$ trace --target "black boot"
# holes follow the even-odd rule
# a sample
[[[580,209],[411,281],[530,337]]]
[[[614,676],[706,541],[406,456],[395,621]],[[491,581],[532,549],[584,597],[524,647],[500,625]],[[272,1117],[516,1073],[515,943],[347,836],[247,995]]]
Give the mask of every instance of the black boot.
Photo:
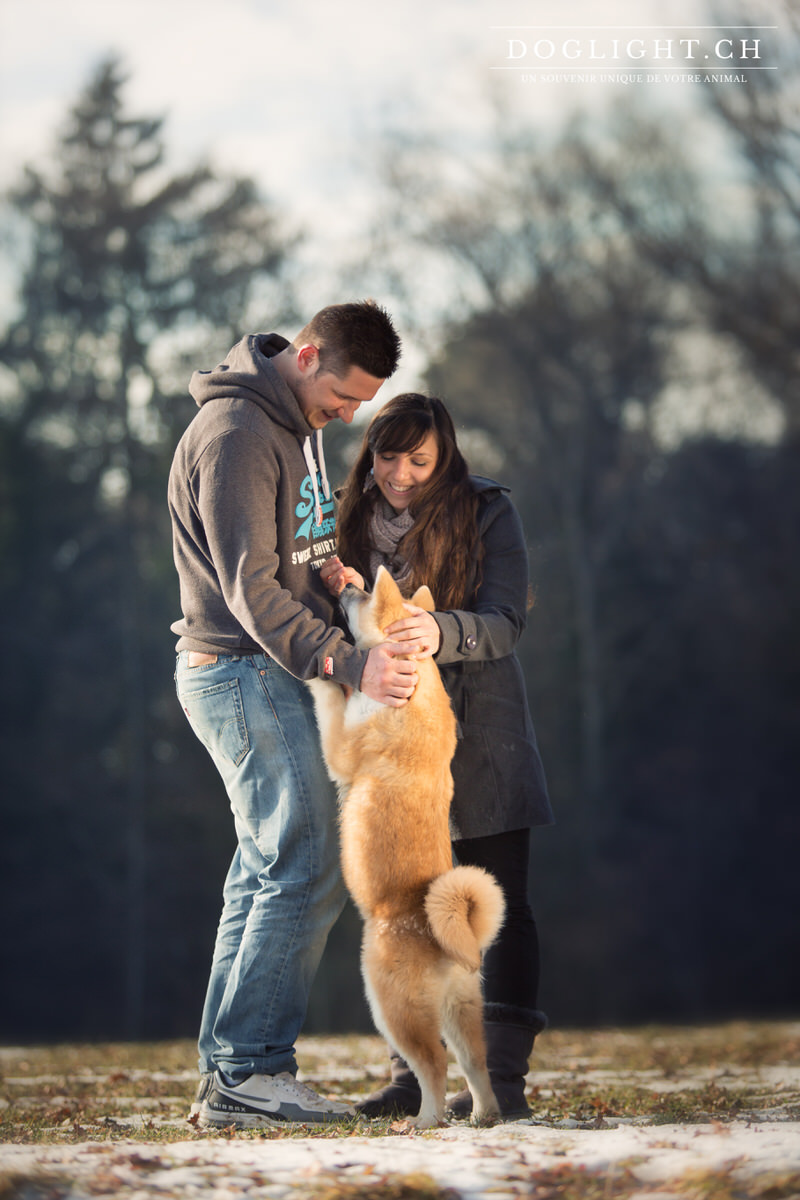
[[[421,1102],[421,1090],[415,1075],[400,1054],[390,1048],[391,1082],[354,1106],[358,1114],[368,1118],[415,1116],[419,1113]]]
[[[525,1096],[525,1079],[535,1038],[547,1025],[547,1018],[543,1012],[498,1004],[486,1004],[484,1011],[484,1030],[486,1039],[487,1061],[492,1087],[504,1120],[510,1121],[523,1119],[531,1115]],[[457,1118],[468,1118],[472,1112],[472,1095],[466,1088],[451,1099],[447,1105],[448,1113]]]

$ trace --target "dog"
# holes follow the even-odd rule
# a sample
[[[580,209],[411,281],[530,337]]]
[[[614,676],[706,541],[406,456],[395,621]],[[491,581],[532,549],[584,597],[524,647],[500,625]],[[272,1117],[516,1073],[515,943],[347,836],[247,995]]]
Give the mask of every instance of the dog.
[[[390,707],[324,679],[310,681],[326,767],[339,792],[342,869],[346,885],[363,918],[362,969],[366,993],[376,1028],[403,1056],[420,1082],[422,1096],[419,1114],[410,1124],[422,1129],[444,1124],[447,1056],[442,1040],[453,1050],[473,1097],[473,1124],[492,1124],[500,1115],[487,1072],[480,973],[481,955],[502,926],[505,904],[502,890],[492,876],[478,867],[453,866],[448,817],[453,788],[450,765],[456,746],[456,720],[436,664],[426,657],[417,662],[419,682],[406,706]],[[357,646],[366,649],[385,641],[384,628],[406,615],[402,594],[387,570],[380,568],[371,594],[349,583],[339,599]],[[425,586],[410,599],[413,605],[434,611],[433,597]]]

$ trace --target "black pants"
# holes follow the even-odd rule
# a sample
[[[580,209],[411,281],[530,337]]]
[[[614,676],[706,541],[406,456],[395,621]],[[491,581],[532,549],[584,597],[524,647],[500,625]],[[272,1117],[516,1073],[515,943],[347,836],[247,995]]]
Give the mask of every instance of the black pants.
[[[458,864],[480,866],[495,876],[504,893],[506,902],[506,917],[500,933],[485,955],[483,964],[484,998],[487,1004],[496,1004],[526,1010],[537,1010],[540,963],[538,932],[528,898],[528,876],[530,832],[527,828],[480,838],[459,840],[452,844]]]

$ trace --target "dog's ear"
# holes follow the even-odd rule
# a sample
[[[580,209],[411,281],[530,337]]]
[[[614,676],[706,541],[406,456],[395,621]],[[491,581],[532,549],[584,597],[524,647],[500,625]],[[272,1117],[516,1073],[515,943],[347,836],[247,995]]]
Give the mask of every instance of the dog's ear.
[[[382,565],[380,565],[376,574],[373,592],[387,598],[400,591],[399,590],[389,571]]]
[[[398,586],[388,570],[382,564],[377,571],[373,588],[373,612],[380,627],[385,621],[389,624],[393,618],[391,614],[402,606],[402,598]]]
[[[422,585],[414,594],[411,598],[410,603],[429,612],[435,612],[435,603],[431,592],[427,585]]]

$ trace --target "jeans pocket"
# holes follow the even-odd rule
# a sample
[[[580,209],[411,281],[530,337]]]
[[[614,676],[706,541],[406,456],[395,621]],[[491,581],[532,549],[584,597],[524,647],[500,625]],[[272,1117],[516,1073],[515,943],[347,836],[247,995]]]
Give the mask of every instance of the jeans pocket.
[[[199,690],[178,690],[179,699],[193,730],[215,759],[222,759],[238,767],[249,750],[250,746],[240,688],[238,679],[231,679]]]

